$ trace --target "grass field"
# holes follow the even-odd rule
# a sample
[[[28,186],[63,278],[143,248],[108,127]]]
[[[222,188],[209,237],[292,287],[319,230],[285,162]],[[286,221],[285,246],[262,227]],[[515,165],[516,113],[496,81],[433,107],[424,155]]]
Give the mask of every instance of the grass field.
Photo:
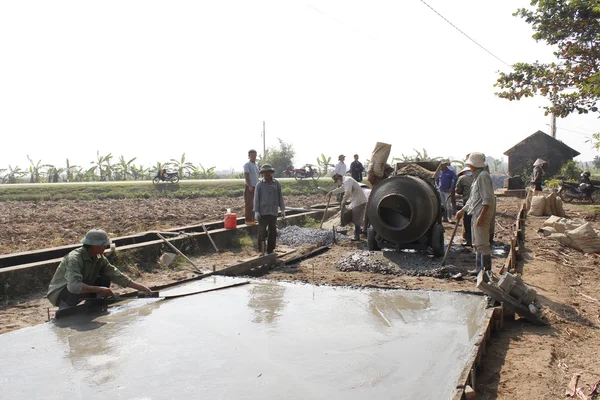
[[[132,181],[120,183],[76,184],[42,184],[23,186],[12,186],[8,184],[0,185],[0,201],[45,201],[70,200],[135,199],[168,198],[175,198],[180,199],[206,197],[238,197],[243,195],[244,189],[243,180],[237,181],[195,181],[191,182],[181,181],[177,184],[166,183],[154,185],[150,181],[138,182]],[[318,186],[330,191],[334,186],[333,182],[329,179],[319,181],[304,181],[280,180],[284,196],[302,195],[325,194]]]

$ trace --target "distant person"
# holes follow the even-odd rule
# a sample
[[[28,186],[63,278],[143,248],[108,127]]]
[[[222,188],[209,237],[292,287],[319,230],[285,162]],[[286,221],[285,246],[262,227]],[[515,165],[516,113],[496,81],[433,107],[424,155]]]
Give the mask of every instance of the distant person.
[[[48,300],[54,305],[62,309],[73,307],[83,300],[89,298],[114,297],[113,291],[109,288],[112,282],[124,287],[128,287],[151,294],[151,290],[147,287],[130,279],[109,262],[103,254],[112,242],[104,230],[94,229],[89,231],[81,242],[83,246],[72,251],[63,258],[56,271],[50,283],[47,295]]]
[[[354,156],[354,161],[352,162],[350,166],[351,176],[358,182],[362,182],[363,176],[364,168],[363,164],[359,161],[359,157],[357,153]]]
[[[451,221],[455,208],[452,199],[454,195],[456,183],[458,178],[456,174],[452,168],[450,168],[450,162],[447,158],[441,161],[439,175],[437,179],[437,186],[442,197],[442,204],[444,205],[445,211],[443,218],[443,222],[449,222],[454,223]]]
[[[264,253],[264,242],[267,238],[266,254],[272,254],[275,248],[277,233],[276,228],[276,224],[278,213],[278,208],[280,209],[282,218],[285,219],[285,205],[282,193],[281,185],[273,176],[274,170],[270,164],[264,164],[259,173],[263,175],[263,179],[258,182],[254,191],[254,207],[255,217],[258,222],[258,244],[260,253]]]
[[[255,225],[259,223],[255,220],[253,211],[254,207],[254,194],[255,188],[259,180],[259,169],[256,163],[257,151],[251,148],[248,153],[249,161],[243,166],[243,170],[245,179],[244,202],[245,206],[245,221],[246,225]]]
[[[531,181],[531,185],[534,186],[534,192],[539,192],[543,191],[542,184],[543,177],[547,168],[547,162],[540,158],[538,158],[533,165],[533,172]]]
[[[346,172],[347,172],[347,168],[344,162],[345,161],[345,157],[342,153],[338,158],[338,163],[335,167],[334,171],[334,175],[339,174],[337,175],[345,176]]]
[[[461,208],[465,206],[469,198],[471,189],[473,181],[473,176],[471,171],[469,167],[465,167],[464,169],[459,172],[455,192],[457,195],[461,196],[462,202]],[[472,246],[471,222],[471,215],[465,214],[463,218],[463,239],[466,241],[462,244],[468,246]]]
[[[367,198],[359,183],[351,177],[344,177],[338,174],[336,174],[331,178],[341,186],[327,193],[326,197],[328,202],[333,194],[343,194],[342,205],[348,200],[350,200],[349,208],[352,213],[352,220],[354,227],[354,241],[360,241],[361,226],[364,216],[367,202]]]
[[[496,207],[496,200],[492,180],[489,174],[485,169],[486,165],[483,153],[470,153],[469,159],[464,164],[470,168],[473,175],[473,182],[468,200],[464,206],[456,215],[458,222],[465,215],[470,215],[472,218],[471,228],[473,245],[476,251],[476,268],[471,273],[478,273],[482,270],[491,270],[492,261],[491,256],[490,234]]]

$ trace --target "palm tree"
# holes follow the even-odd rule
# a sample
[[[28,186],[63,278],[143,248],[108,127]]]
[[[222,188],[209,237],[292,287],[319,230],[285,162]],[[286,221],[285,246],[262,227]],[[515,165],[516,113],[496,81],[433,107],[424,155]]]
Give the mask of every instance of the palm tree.
[[[172,159],[170,160],[169,164],[174,166],[178,171],[180,178],[184,178],[184,171],[192,172],[195,168],[194,165],[190,162],[186,162],[185,159],[185,153],[183,153],[180,160]]]

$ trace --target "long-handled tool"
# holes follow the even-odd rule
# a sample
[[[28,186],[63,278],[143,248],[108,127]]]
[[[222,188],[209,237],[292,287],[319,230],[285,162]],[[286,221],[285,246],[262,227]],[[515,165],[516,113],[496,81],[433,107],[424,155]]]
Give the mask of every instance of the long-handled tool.
[[[219,252],[219,250],[216,245],[205,226],[203,222],[201,225],[205,233],[208,237],[213,247],[216,252]]]
[[[250,283],[250,281],[242,281],[244,282],[239,282],[227,285],[217,287],[190,292],[178,294],[162,296],[159,295],[159,292],[153,292],[153,296],[150,297],[163,299],[165,300],[172,299],[209,292],[245,285]]]
[[[161,239],[171,248],[178,254],[185,258],[191,265],[192,265],[195,270],[196,273],[198,273],[202,274],[203,272],[186,256],[180,251],[164,237],[159,233],[157,231],[156,235]]]
[[[326,205],[326,207],[321,221],[319,229],[321,229],[327,214],[328,208],[330,202],[330,198],[328,198]]]
[[[459,220],[457,220],[447,248],[444,256],[441,262],[442,267],[445,263],[449,254],[450,250],[452,246],[453,240],[457,231],[459,224]]]

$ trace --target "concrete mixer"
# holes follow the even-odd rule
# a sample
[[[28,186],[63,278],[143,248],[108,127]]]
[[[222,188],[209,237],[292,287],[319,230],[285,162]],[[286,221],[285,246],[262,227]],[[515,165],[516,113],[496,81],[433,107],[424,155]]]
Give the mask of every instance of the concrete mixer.
[[[370,195],[366,211],[371,226],[367,232],[368,250],[377,250],[387,246],[398,250],[405,249],[426,249],[431,248],[434,256],[438,257],[444,255],[444,229],[441,222],[443,209],[441,197],[435,185],[433,176],[440,162],[421,162],[417,163],[398,163],[396,167],[396,175],[384,180],[373,189]],[[422,170],[426,173],[417,173]]]

